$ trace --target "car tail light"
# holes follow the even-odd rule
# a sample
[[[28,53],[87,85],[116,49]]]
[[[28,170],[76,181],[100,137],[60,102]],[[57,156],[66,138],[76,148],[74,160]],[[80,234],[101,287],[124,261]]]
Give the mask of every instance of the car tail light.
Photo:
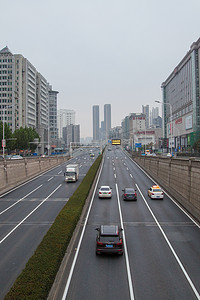
[[[107,193],[110,194],[111,194],[111,192]]]
[[[127,195],[128,194],[124,194],[125,198]]]
[[[137,193],[135,191],[135,196],[137,196]]]
[[[151,194],[154,195],[154,193]]]
[[[101,192],[98,193],[101,194]]]
[[[97,240],[97,245],[99,245],[99,246],[104,244],[102,242],[98,242]]]
[[[164,195],[163,191],[161,194]]]
[[[119,243],[117,243],[118,247],[120,245],[122,245],[122,240],[121,238]]]

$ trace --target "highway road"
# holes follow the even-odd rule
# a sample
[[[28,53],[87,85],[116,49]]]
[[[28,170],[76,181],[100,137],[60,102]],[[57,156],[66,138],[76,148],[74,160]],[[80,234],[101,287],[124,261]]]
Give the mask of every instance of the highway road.
[[[69,161],[39,176],[33,180],[16,188],[8,193],[0,196],[0,299],[2,300],[13,284],[16,278],[21,272],[29,258],[30,258],[59,213],[78,186],[94,161],[89,155],[88,149],[75,152],[75,157]],[[78,163],[80,169],[79,180],[75,183],[65,183],[64,178],[65,167],[67,163]],[[94,150],[97,158],[97,150]]]
[[[80,300],[124,299],[151,300],[187,300],[200,299],[200,226],[178,206],[170,196],[165,193],[164,200],[151,200],[147,195],[147,191],[155,182],[146,174],[120,149],[112,148],[112,151],[105,151],[104,163],[94,192],[80,239],[75,241],[72,254],[68,261],[54,299]],[[96,227],[103,224],[119,224],[123,227],[124,247],[124,256],[104,255],[96,255],[95,251]],[[138,201],[122,201],[122,191],[123,187],[136,187],[138,197]],[[112,199],[98,199],[98,187],[102,185],[110,185],[113,190]]]

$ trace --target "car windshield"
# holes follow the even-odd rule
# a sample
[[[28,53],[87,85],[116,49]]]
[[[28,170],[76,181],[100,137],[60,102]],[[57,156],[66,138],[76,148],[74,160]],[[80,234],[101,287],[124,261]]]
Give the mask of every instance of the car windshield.
[[[118,242],[119,241],[119,237],[117,236],[100,236],[100,241],[103,242]]]
[[[162,190],[160,189],[153,189],[153,192],[162,192]]]
[[[66,172],[67,177],[68,176],[72,176],[75,175],[75,172]]]

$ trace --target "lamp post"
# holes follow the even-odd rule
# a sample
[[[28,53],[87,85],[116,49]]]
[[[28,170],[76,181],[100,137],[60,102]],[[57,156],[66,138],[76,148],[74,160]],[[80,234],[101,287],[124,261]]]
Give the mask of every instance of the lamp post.
[[[165,105],[169,105],[170,109],[170,114],[171,122],[170,120],[171,126],[170,134],[171,138],[171,156],[172,154],[172,105],[170,103],[166,103],[156,100],[155,102]]]

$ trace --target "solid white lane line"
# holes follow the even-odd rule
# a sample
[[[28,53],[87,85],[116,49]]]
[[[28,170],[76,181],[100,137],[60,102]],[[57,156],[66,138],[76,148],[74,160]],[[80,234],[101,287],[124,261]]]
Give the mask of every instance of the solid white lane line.
[[[96,191],[97,188],[104,163],[104,158],[103,156],[103,161],[101,167],[97,180],[92,197],[89,207],[88,212],[86,216],[82,231],[78,244],[75,254],[70,271],[65,288],[62,298],[62,300],[64,300],[66,299],[70,284],[73,273],[77,259],[80,249],[80,248],[82,241],[83,237],[86,227],[86,226],[89,216],[93,202]]]
[[[120,221],[121,227],[123,228],[122,235],[123,235],[124,247],[125,256],[127,272],[129,288],[130,298],[132,300],[134,300],[134,294],[132,280],[130,268],[128,253],[127,248],[126,242],[125,231],[123,226],[123,222],[121,208],[119,197],[118,186],[116,182],[116,188],[118,204],[119,209]]]
[[[24,199],[37,190],[42,186],[44,185],[42,184],[36,188],[29,193],[25,195],[25,196],[14,203],[10,206],[4,210],[0,212],[0,216],[2,214],[11,208]]]
[[[47,180],[50,181],[55,177],[52,177]]]
[[[199,228],[200,228],[200,224],[199,224],[194,220],[196,219],[191,218],[193,217],[186,212],[188,211],[185,211],[171,196],[165,191],[166,190],[162,188],[164,192],[170,199],[184,214]],[[133,159],[129,157],[129,158],[143,173],[153,182],[157,185],[160,185],[156,183],[158,182],[155,182],[155,180],[141,168],[139,164],[138,164],[133,160],[131,160]]]
[[[197,298],[198,299],[200,299],[200,295],[197,290],[188,274],[183,265],[181,261],[173,248],[164,231],[158,221],[156,217],[150,207],[142,193],[137,184],[136,185],[136,186],[145,203],[151,214],[156,223],[162,234],[169,247],[173,254],[182,271],[191,287],[193,291]]]
[[[33,210],[19,223],[5,236],[1,241],[0,239],[0,244],[4,242],[3,241],[9,237],[22,223],[30,216],[45,202],[47,202],[45,201],[61,187],[59,186],[63,186],[62,185],[61,183],[50,195],[46,198]]]

